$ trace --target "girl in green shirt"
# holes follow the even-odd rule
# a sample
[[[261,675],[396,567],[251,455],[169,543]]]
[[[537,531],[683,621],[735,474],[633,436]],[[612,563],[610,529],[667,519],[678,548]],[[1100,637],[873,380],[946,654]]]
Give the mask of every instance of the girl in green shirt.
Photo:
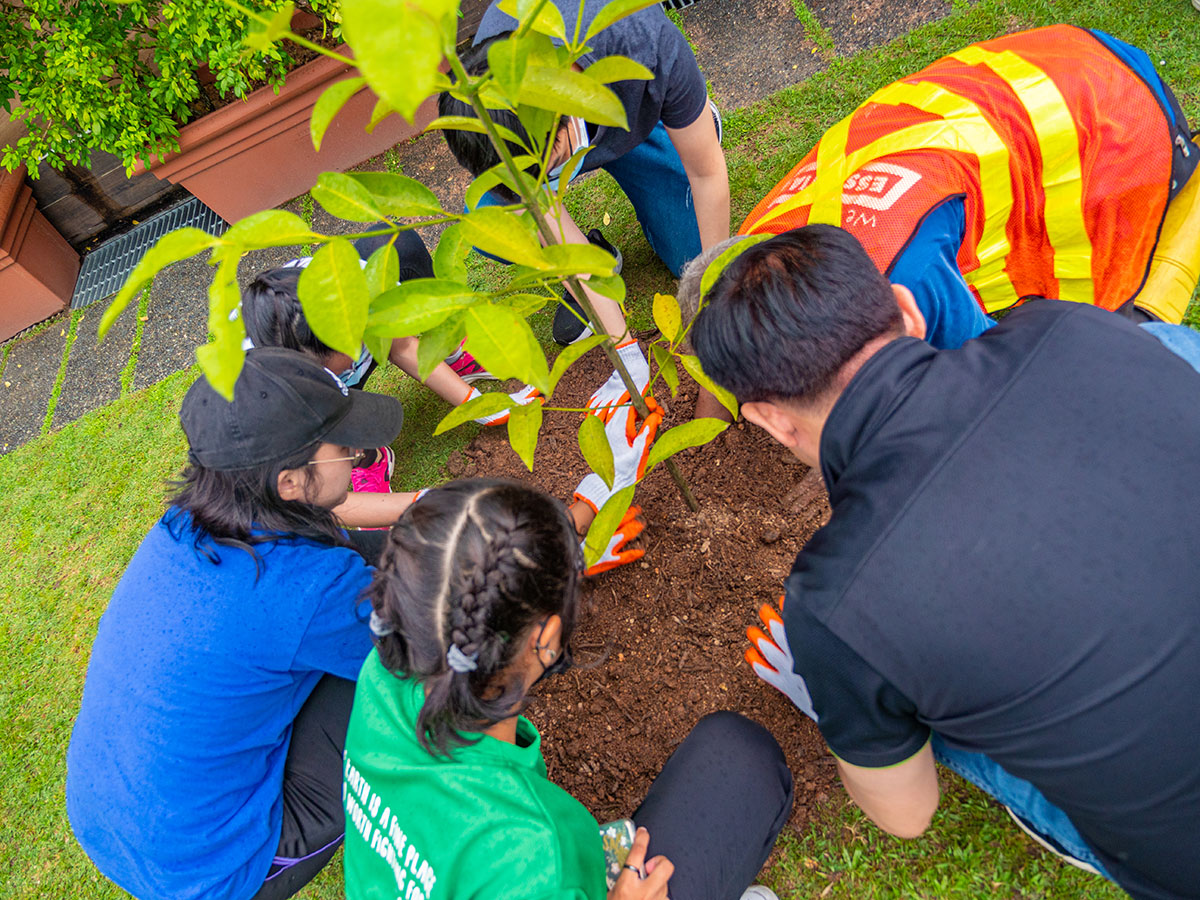
[[[569,642],[576,620],[582,564],[577,536],[563,505],[533,488],[505,481],[459,481],[428,492],[394,527],[369,593],[376,646],[361,670],[346,745],[343,794],[347,815],[345,864],[347,897],[398,900],[582,898],[596,900],[665,900],[669,892],[676,900],[735,900],[755,877],[791,809],[791,778],[778,745],[762,727],[730,712],[704,718],[674,753],[633,818],[641,828],[612,891],[606,887],[604,852],[596,821],[582,804],[548,780],[536,728],[520,712],[534,683],[571,665]]]

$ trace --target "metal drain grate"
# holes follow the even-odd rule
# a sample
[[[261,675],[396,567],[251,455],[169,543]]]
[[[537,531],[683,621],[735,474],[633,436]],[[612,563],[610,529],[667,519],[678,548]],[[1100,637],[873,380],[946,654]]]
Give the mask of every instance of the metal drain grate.
[[[215,236],[223,233],[229,225],[217,214],[194,197],[184,203],[155,216],[125,234],[108,241],[87,255],[84,259],[71,302],[71,309],[80,309],[116,293],[146,251],[164,234],[182,227],[197,227]]]
[[[677,10],[689,7],[699,0],[661,0],[661,6],[666,10]]]

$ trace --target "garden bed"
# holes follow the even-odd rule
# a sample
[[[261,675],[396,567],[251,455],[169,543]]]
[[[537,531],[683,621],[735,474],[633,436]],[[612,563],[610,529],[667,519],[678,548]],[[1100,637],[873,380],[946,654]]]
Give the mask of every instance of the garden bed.
[[[746,626],[756,622],[759,603],[778,598],[797,551],[829,515],[822,479],[754,427],[736,424],[708,446],[677,457],[701,505],[700,513],[689,513],[665,469],[655,470],[639,488],[635,502],[642,506],[648,526],[640,542],[647,551],[644,560],[587,581],[573,645],[577,668],[541,686],[528,714],[540,730],[550,778],[584,803],[601,822],[631,815],[672,750],[704,714],[721,709],[734,709],[765,725],[780,740],[796,780],[796,803],[789,827],[799,829],[808,822],[814,806],[829,798],[836,776],[835,764],[815,726],[781,695],[758,680],[743,659]],[[507,445],[502,429],[486,429],[447,462],[454,477],[501,476],[534,483],[558,497],[568,497],[587,469],[577,445],[578,414],[547,413],[532,476]],[[606,358],[596,349],[568,372],[553,400],[556,405],[582,407],[592,390],[611,372]],[[696,387],[686,378],[677,399],[661,389],[655,393],[668,411],[663,428],[687,421],[694,403]]]

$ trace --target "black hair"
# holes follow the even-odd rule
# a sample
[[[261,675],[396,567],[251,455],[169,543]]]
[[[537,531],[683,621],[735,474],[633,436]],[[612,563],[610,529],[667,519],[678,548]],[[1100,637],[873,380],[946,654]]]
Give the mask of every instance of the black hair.
[[[808,225],[752,246],[733,259],[709,290],[692,331],[692,341],[705,372],[743,402],[786,399],[803,402],[813,400],[832,387],[840,370],[869,341],[890,332],[900,333],[902,318],[892,289],[853,235],[834,225]]]
[[[303,269],[297,266],[270,269],[258,275],[242,293],[242,315],[247,334],[256,347],[279,347],[301,352],[321,363],[335,351],[315,336],[305,317],[299,298],[297,286]]]
[[[511,716],[524,690],[523,683],[501,684],[501,675],[512,664],[530,629],[550,615],[561,615],[563,648],[574,629],[581,570],[579,540],[563,505],[537,489],[511,481],[475,479],[452,482],[429,492],[409,508],[393,528],[368,594],[374,610],[373,623],[377,631],[376,644],[382,664],[395,675],[420,680],[426,697],[417,721],[417,737],[429,753],[448,755],[451,748],[472,742],[463,732],[478,732]],[[451,647],[476,662],[474,671],[454,671],[447,661]]]
[[[459,164],[476,177],[501,161],[487,134],[453,129],[443,129],[450,150]],[[503,32],[467,49],[460,58],[467,75],[478,76],[488,70],[487,49],[497,41],[509,38],[513,32]],[[496,124],[509,129],[528,145],[538,149],[515,111],[503,108],[489,109],[489,114]],[[476,117],[475,110],[467,103],[453,96],[447,91],[439,96],[438,106],[439,116]],[[519,197],[506,185],[500,182],[490,190],[508,203],[519,202]],[[511,142],[505,142],[514,157],[529,154],[527,149]],[[566,127],[566,118],[559,119],[558,131]],[[543,146],[550,135],[538,135]],[[532,174],[537,171],[534,166],[525,170]]]
[[[171,486],[170,508],[163,520],[177,541],[182,535],[181,512],[189,513],[194,548],[215,563],[220,560],[206,545],[209,541],[245,550],[259,562],[255,546],[270,541],[300,537],[335,546],[350,546],[332,510],[312,503],[309,492],[314,490],[312,478],[306,484],[306,501],[284,500],[278,492],[278,477],[283,470],[301,468],[313,458],[320,442],[310,445],[285,459],[240,470],[219,470],[192,463]]]

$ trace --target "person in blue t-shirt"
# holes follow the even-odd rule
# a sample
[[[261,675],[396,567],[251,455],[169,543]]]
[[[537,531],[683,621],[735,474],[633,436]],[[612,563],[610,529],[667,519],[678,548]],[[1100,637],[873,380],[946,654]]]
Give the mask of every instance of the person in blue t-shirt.
[[[385,446],[399,433],[403,410],[394,398],[347,389],[336,376],[298,352],[276,348],[250,350],[229,403],[201,377],[184,397],[180,417],[191,451],[167,511],[138,548],[101,619],[67,759],[66,807],[76,838],[103,874],[139,898],[262,900],[288,897],[309,881],[330,858],[342,840],[341,755],[358,671],[372,646],[361,591],[369,584],[383,533],[357,533],[353,543],[331,510],[344,498],[359,448]]]

